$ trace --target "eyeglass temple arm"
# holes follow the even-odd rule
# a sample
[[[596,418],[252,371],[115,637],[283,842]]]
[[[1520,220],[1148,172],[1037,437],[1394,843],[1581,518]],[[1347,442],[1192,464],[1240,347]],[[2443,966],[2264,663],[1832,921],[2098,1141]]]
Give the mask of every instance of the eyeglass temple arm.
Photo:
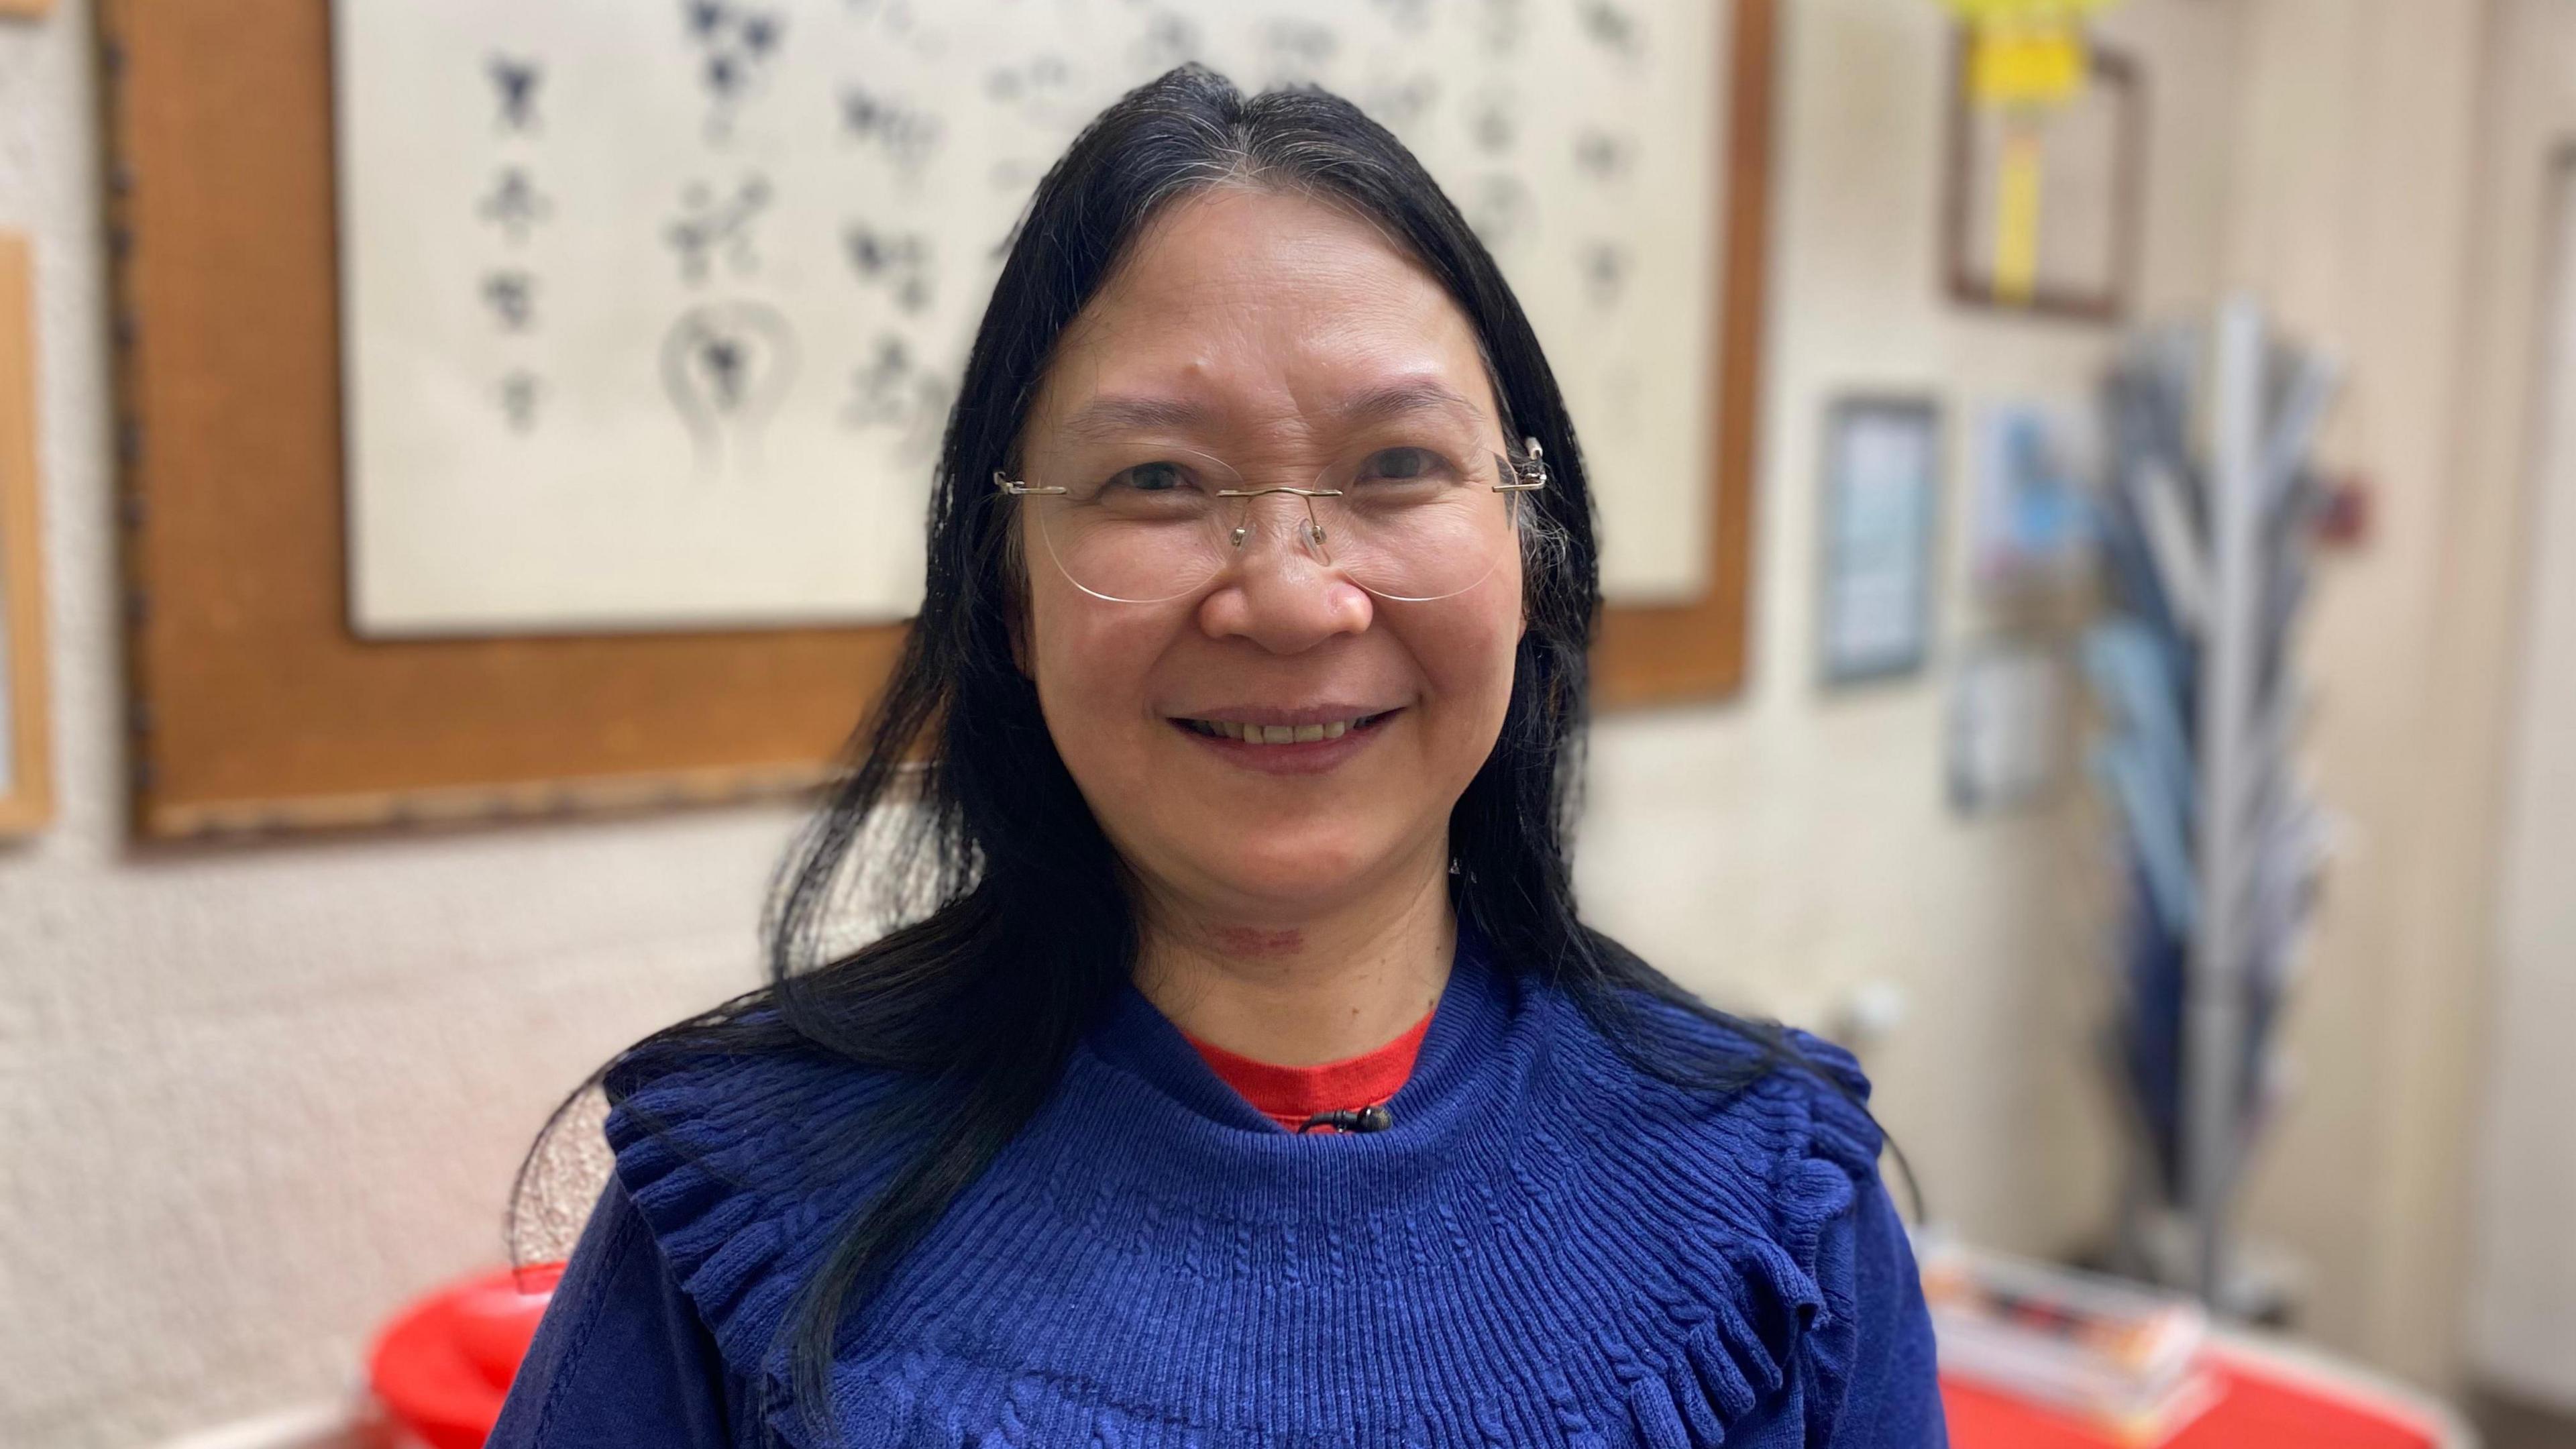
[[[1003,493],[1015,496],[1024,496],[1036,494],[1059,495],[1066,493],[1067,489],[1061,486],[1035,486],[1023,481],[1009,480],[1000,470],[996,470],[991,477],[995,485]]]
[[[1535,437],[1525,436],[1523,440],[1527,459],[1504,459],[1508,470],[1516,481],[1495,483],[1494,488],[1498,492],[1535,491],[1544,488],[1548,480],[1548,472],[1544,459],[1543,447]]]

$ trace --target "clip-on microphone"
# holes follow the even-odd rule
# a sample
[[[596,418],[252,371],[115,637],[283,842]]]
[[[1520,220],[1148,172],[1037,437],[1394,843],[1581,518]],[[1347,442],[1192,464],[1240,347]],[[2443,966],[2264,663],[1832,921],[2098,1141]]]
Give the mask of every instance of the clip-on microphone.
[[[1299,1134],[1319,1129],[1361,1133],[1381,1131],[1393,1126],[1391,1114],[1385,1105],[1374,1105],[1363,1108],[1328,1111],[1316,1114],[1305,1121],[1298,1130]]]

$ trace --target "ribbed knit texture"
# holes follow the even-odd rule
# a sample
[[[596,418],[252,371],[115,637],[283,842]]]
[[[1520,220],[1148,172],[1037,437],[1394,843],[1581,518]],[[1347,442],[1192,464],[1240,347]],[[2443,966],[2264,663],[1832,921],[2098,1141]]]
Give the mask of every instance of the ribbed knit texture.
[[[1130,988],[1078,1052],[1050,1101],[860,1312],[836,1359],[835,1402],[853,1444],[1528,1446],[1710,1448],[1757,1406],[1795,1442],[1827,1443],[1853,1350],[1850,1234],[1827,1231],[1873,1172],[1880,1138],[1866,1114],[1802,1073],[1776,1072],[1722,1104],[1679,1091],[1628,1067],[1565,996],[1489,969],[1466,940],[1387,1132],[1284,1135],[1218,1078],[1169,1021]],[[883,1179],[885,1165],[818,1162],[814,1124],[865,1111],[888,1089],[880,1078],[816,1059],[702,1060],[612,1083],[615,1169],[726,1359],[749,1383],[784,1383],[775,1331],[834,1226]],[[1801,1046],[1865,1091],[1849,1057],[1809,1037]],[[802,1426],[782,1411],[772,1421],[794,1443]],[[1718,1030],[1654,1006],[1693,1033]]]

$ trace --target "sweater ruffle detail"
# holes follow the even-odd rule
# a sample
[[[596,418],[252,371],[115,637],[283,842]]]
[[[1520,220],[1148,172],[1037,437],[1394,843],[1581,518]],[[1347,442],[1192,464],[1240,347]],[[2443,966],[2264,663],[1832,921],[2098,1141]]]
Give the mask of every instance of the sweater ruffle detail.
[[[1631,1076],[1628,1108],[1641,1142],[1668,1147],[1674,1125],[1690,1122],[1699,1129],[1680,1140],[1723,1143],[1734,1127],[1760,1147],[1737,1160],[1767,1163],[1768,1213],[1746,1221],[1743,1203],[1721,1192],[1703,1202],[1729,1230],[1711,1234],[1731,1275],[1683,1276],[1655,1290],[1680,1351],[1656,1356],[1605,1339],[1630,1414],[1635,1443],[1654,1449],[1713,1449],[1733,1442],[1728,1432],[1787,1390],[1807,1427],[1795,1442],[1831,1443],[1831,1416],[1855,1356],[1857,1316],[1851,1292],[1850,1217],[1863,1186],[1874,1182],[1882,1135],[1866,1108],[1868,1081],[1847,1051],[1793,1030],[1786,1038],[1799,1063],[1775,1071],[1720,1108],[1662,1083]],[[1592,1071],[1615,1072],[1608,1044],[1590,1037],[1583,1050]],[[1671,1024],[1685,1034],[1722,1029],[1677,1016]],[[1569,1444],[1601,1443],[1571,1436]]]
[[[822,1168],[823,1123],[866,1123],[894,1093],[893,1079],[812,1058],[725,1059],[700,1056],[647,1073],[612,1073],[605,1134],[614,1156],[614,1172],[651,1232],[677,1283],[706,1322],[727,1362],[754,1383],[769,1370],[774,1338],[823,1243],[889,1175],[836,1153],[848,1172]]]
[[[1410,1449],[1550,1445],[1579,1449],[1741,1449],[1783,1422],[1826,1431],[1854,1357],[1852,1206],[1874,1176],[1879,1140],[1856,1064],[1836,1047],[1792,1036],[1813,1068],[1781,1068],[1717,1103],[1631,1070],[1561,995],[1489,982],[1495,1005],[1471,1040],[1425,1044],[1426,1093],[1396,1100],[1395,1130],[1325,1141],[1193,1119],[1159,1090],[1160,1051],[1078,1053],[1053,1099],[843,1331],[832,1405],[846,1443],[887,1448],[974,1443],[1150,1449],[1331,1442]],[[829,1124],[865,1121],[898,1089],[886,1078],[816,1057],[693,1059],[613,1079],[608,1135],[620,1179],[729,1365],[770,1394],[769,1419],[790,1444],[814,1442],[786,1403],[787,1364],[777,1331],[834,1234],[888,1177],[885,1154],[861,1154]],[[1121,1380],[1115,1369],[1138,1362],[1171,1376],[1152,1388]],[[1204,1171],[1229,1145],[1240,1157],[1225,1179]],[[1406,1150],[1414,1126],[1452,1136]],[[1379,1180],[1399,1182],[1401,1197],[1372,1201]]]

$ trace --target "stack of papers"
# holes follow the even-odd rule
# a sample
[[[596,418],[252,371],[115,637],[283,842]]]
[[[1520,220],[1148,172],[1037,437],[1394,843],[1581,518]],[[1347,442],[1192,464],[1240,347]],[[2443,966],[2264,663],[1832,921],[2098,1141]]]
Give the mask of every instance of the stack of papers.
[[[2201,1363],[2208,1330],[2207,1316],[2195,1302],[2120,1281],[1951,1245],[1926,1247],[1922,1256],[1923,1289],[1934,1321],[1942,1374],[2080,1418],[2113,1443],[2138,1449],[2164,1444],[2210,1407],[2220,1395],[2217,1378]]]

